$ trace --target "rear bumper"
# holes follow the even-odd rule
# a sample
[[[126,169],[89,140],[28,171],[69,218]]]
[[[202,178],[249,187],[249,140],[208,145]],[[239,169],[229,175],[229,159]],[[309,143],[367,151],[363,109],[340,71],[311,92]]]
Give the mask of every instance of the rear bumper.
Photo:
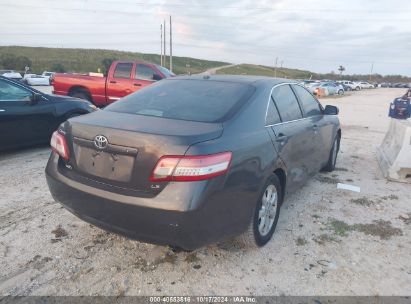
[[[192,187],[190,197],[176,195],[175,191],[167,194],[167,187],[161,192],[162,196],[169,197],[170,201],[169,205],[170,209],[165,209],[164,204],[158,202],[157,198],[145,198],[124,196],[124,198],[108,191],[104,191],[70,180],[59,172],[57,161],[58,157],[53,153],[47,165],[46,172],[47,183],[53,198],[78,217],[103,229],[145,242],[163,245],[170,245],[192,250],[240,233],[244,231],[251,220],[254,204],[250,204],[246,194],[242,203],[241,196],[230,191],[209,191],[210,185],[200,184],[196,182],[190,183],[179,183],[177,187]],[[151,200],[151,206],[146,203]]]

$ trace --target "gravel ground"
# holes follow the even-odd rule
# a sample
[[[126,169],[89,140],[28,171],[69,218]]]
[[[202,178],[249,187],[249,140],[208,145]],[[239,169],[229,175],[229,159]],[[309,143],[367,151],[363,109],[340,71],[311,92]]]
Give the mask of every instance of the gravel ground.
[[[328,174],[319,174],[296,193],[286,198],[275,235],[268,245],[258,250],[245,250],[232,241],[211,245],[191,253],[174,253],[169,248],[142,243],[106,232],[81,221],[52,200],[43,173],[49,153],[49,147],[40,147],[0,154],[0,289],[0,295],[262,295],[411,295],[411,219],[411,185],[385,181],[379,170],[375,152],[387,129],[389,120],[386,116],[389,101],[404,92],[397,89],[380,89],[359,92],[340,98],[325,98],[322,102],[339,106],[343,133],[342,144],[336,171]],[[337,190],[335,185],[339,181],[361,187],[361,193]]]

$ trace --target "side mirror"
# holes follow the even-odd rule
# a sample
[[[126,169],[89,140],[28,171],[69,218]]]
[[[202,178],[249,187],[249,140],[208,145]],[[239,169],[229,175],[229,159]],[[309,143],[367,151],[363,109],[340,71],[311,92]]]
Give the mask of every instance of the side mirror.
[[[162,79],[162,77],[161,76],[157,74],[153,74],[153,79],[154,81],[158,81]]]
[[[324,110],[324,115],[338,115],[339,111],[338,107],[330,105],[326,105],[325,109]]]

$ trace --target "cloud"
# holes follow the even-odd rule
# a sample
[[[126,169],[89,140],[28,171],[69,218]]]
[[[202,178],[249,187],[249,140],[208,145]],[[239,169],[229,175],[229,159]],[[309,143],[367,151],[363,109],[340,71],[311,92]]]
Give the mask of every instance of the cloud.
[[[372,62],[376,72],[384,74],[402,74],[411,75],[411,39],[411,20],[409,16],[411,2],[372,0],[357,1],[293,0],[262,1],[240,0],[185,1],[173,2],[163,0],[139,2],[128,0],[77,0],[62,2],[47,0],[3,0],[0,24],[1,44],[6,45],[23,45],[69,47],[90,47],[159,53],[160,25],[171,13],[173,17],[174,43],[173,55],[196,57],[238,63],[242,62],[273,65],[276,57],[285,62],[283,66],[308,69],[319,72],[328,72],[336,69],[341,64],[347,67],[347,73],[368,73]]]

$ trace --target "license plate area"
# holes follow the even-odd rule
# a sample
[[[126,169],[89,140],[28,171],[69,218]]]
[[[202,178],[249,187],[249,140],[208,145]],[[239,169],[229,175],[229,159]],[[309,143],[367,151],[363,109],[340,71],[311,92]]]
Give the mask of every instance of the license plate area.
[[[104,150],[100,150],[90,147],[91,142],[82,142],[74,142],[73,146],[75,154],[77,169],[83,173],[105,179],[121,182],[129,182],[131,178],[135,160],[138,151],[135,149],[117,146],[111,146]]]

